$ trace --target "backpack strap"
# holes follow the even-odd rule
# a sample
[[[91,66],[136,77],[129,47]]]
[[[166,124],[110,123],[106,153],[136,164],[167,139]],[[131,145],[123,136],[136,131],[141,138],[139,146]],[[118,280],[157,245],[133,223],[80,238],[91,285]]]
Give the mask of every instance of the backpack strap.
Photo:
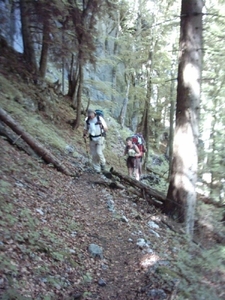
[[[97,125],[101,124],[100,116],[98,115],[96,115],[97,119],[97,122],[94,124]],[[86,121],[86,123],[89,127],[90,124],[89,119],[90,121],[90,117],[88,117]]]
[[[91,136],[90,134],[90,138],[93,137],[98,137],[103,136],[101,137],[106,137],[106,133],[104,129],[104,127],[100,119],[100,116],[98,115],[96,115],[97,119],[97,123],[96,121],[95,125],[99,125],[100,126],[101,134],[97,136]],[[87,127],[87,131],[89,128],[90,124],[89,120],[90,120],[89,116],[86,121]]]

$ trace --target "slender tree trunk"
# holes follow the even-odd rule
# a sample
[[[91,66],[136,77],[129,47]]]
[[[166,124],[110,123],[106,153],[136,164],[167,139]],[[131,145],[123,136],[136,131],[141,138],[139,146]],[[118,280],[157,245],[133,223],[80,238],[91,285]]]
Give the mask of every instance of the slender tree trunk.
[[[43,80],[45,78],[47,67],[48,56],[49,44],[49,22],[47,17],[46,19],[44,19],[42,38],[42,47],[40,61],[40,65],[39,70],[40,76]]]
[[[31,31],[31,29],[29,17],[29,12],[31,4],[29,0],[20,0],[21,21],[22,29],[22,35],[24,51],[24,57],[28,64],[34,72],[37,72],[37,66],[35,54],[33,41]]]
[[[127,111],[127,107],[129,99],[130,82],[130,81],[128,78],[127,84],[127,88],[125,97],[123,103],[120,114],[119,118],[119,122],[121,126],[121,128],[123,128],[125,123],[126,115]]]
[[[143,168],[145,170],[146,170],[149,153],[150,143],[150,138],[149,140],[150,132],[150,123],[149,119],[150,107],[150,101],[152,90],[152,88],[151,77],[149,77],[147,89],[147,93],[146,98],[144,115],[143,124],[143,130],[141,131],[143,134],[144,139],[145,139],[147,150],[144,157]]]
[[[200,100],[201,75],[202,59],[202,12],[203,4],[202,0],[182,0],[181,17],[180,53],[178,73],[177,101],[176,118],[176,124],[174,136],[172,170],[169,187],[167,195],[167,201],[165,202],[164,211],[169,214],[176,216],[177,220],[181,222],[185,221],[186,233],[192,236],[194,223],[194,216],[196,200],[196,188],[198,156],[197,154],[198,132],[199,104]]]
[[[118,52],[118,40],[119,36],[120,20],[120,13],[118,9],[117,15],[118,13],[117,25],[115,37],[114,42],[113,54],[116,56]],[[114,90],[116,90],[116,82],[117,84],[116,79],[117,79],[116,74],[117,76],[116,72],[117,68],[115,64],[112,68],[112,82],[111,87],[112,85],[112,92],[113,90],[111,97],[111,101],[114,102],[115,102]]]
[[[65,88],[65,54],[63,51],[62,56],[62,92],[64,96]],[[63,22],[62,31],[62,46],[64,45],[65,41],[65,21]]]
[[[174,88],[174,83],[173,78],[171,82],[170,99],[170,122],[169,135],[168,148],[169,160],[169,178],[170,178],[172,170],[172,166],[173,148],[174,130],[174,121],[175,103],[173,94]]]
[[[72,98],[74,91],[74,84],[75,86],[74,80],[75,82],[74,75],[75,77],[74,73],[75,73],[74,69],[75,57],[73,53],[71,56],[70,71],[69,69],[68,80],[68,91],[67,95]]]
[[[81,63],[79,65],[79,79],[77,83],[77,93],[76,90],[74,96],[73,94],[73,99],[77,98],[76,99],[76,119],[73,127],[74,129],[78,129],[79,125],[80,125],[81,117],[82,99],[83,80],[83,67]]]
[[[13,0],[10,7],[10,22],[9,31],[10,45],[13,49],[14,46],[14,36],[16,32],[16,25],[15,8],[15,3]]]

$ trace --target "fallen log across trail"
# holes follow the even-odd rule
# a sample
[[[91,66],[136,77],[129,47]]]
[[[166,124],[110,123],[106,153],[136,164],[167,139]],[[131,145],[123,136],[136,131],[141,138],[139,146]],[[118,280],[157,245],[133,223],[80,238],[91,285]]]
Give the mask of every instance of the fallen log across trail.
[[[110,171],[112,174],[118,177],[122,180],[129,184],[132,188],[132,193],[134,193],[139,196],[144,198],[145,199],[150,203],[156,206],[157,207],[162,208],[162,204],[166,201],[166,195],[151,188],[145,184],[130,177],[126,175],[120,173],[111,168]]]

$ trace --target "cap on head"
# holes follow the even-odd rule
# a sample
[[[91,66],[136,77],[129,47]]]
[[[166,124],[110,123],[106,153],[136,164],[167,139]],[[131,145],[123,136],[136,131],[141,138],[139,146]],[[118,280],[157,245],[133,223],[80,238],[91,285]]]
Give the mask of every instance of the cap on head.
[[[94,110],[92,109],[88,109],[87,113],[89,117],[91,114],[96,114]]]

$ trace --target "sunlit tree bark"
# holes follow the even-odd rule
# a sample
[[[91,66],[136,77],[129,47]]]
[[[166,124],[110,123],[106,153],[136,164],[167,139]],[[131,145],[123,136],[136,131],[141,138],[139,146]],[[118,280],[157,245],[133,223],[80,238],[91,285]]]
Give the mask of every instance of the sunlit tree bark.
[[[176,216],[177,220],[186,224],[186,232],[192,236],[193,231],[195,206],[196,202],[196,193],[195,189],[197,177],[197,169],[198,157],[197,153],[198,133],[199,106],[200,96],[202,57],[202,16],[203,0],[182,0],[181,16],[180,49],[180,53],[178,73],[177,102],[176,115],[176,125],[174,134],[173,153],[172,169],[166,203],[164,208],[166,213]]]

